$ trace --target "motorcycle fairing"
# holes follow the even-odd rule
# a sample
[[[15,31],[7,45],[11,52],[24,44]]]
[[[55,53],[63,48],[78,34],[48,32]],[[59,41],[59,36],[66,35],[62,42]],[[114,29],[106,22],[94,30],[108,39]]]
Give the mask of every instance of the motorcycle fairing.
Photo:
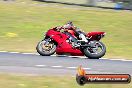
[[[52,29],[50,29],[46,34],[46,36],[50,37],[59,45],[65,40],[69,37],[64,34],[56,31],[55,31]]]
[[[90,37],[90,40],[95,40],[99,41],[103,36],[104,38],[105,32],[90,32],[86,34],[89,39]]]
[[[49,30],[46,34],[46,36],[48,36],[52,38],[56,43],[57,41],[57,46],[56,53],[59,54],[69,53],[74,56],[79,55],[79,56],[83,56],[84,54],[78,49],[73,48],[71,44],[65,41],[69,38],[69,37],[63,33],[58,32],[53,30],[52,28],[51,30]]]
[[[72,45],[67,42],[63,42],[62,44],[57,46],[56,53],[59,54],[69,53],[74,56],[80,55],[78,56],[83,56],[84,54],[78,49],[73,48]]]

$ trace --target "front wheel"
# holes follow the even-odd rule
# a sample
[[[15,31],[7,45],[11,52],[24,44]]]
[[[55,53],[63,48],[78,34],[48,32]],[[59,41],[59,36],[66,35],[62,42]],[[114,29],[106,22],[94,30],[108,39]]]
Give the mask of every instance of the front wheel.
[[[106,52],[106,48],[104,44],[102,42],[98,41],[91,41],[92,45],[91,47],[86,47],[84,50],[84,52],[85,56],[89,58],[90,59],[98,59],[104,56]]]
[[[52,42],[47,42],[44,40],[40,42],[39,42],[36,48],[37,51],[40,55],[45,56],[49,56],[54,54],[56,50],[56,46],[54,42],[50,41]]]

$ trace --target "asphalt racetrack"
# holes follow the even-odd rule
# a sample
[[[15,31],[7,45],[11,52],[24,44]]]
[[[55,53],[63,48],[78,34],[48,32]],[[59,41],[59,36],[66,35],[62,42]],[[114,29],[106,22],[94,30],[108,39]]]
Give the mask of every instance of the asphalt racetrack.
[[[86,57],[78,57],[60,56],[55,56],[57,55],[51,56],[41,56],[37,54],[26,53],[8,52],[0,52],[0,73],[5,73],[22,74],[40,75],[75,75],[77,71],[77,68],[80,64],[85,69],[87,73],[117,73],[121,74],[123,73],[132,75],[132,61],[122,60],[97,59],[86,59]]]

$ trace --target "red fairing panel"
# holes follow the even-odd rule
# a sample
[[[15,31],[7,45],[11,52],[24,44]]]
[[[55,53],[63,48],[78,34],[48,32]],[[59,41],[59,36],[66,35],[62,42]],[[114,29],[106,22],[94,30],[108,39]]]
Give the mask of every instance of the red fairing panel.
[[[50,29],[46,34],[46,36],[48,36],[52,38],[52,39],[58,43],[59,46],[63,41],[67,41],[65,40],[69,37],[64,34],[56,31],[55,31],[52,29]]]
[[[105,32],[90,32],[87,34],[88,38],[90,38],[92,40],[98,40],[99,41],[105,34]]]
[[[69,43],[65,42],[61,43],[63,44],[57,46],[56,52],[57,54],[70,53],[71,55],[78,56],[83,56],[84,54],[78,49],[76,49],[72,48],[72,47]]]
[[[52,29],[51,29],[45,34],[50,37],[55,41],[56,41],[58,45],[57,46],[56,52],[57,54],[70,53],[71,55],[78,56],[83,56],[84,54],[78,49],[74,49],[71,44],[67,43],[66,41],[68,37],[68,36],[62,33],[55,31]]]

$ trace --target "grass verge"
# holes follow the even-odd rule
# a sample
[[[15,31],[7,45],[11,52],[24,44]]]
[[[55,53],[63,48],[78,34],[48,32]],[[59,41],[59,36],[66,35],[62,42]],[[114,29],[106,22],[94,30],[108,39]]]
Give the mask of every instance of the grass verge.
[[[0,74],[0,88],[80,88],[80,87],[76,82],[75,78],[73,77],[67,76],[61,77],[63,76],[20,76]],[[132,87],[132,83],[128,84],[92,84],[84,85],[83,88],[130,88]]]
[[[130,11],[121,11],[107,10],[91,9],[78,8],[74,8],[70,6],[65,6],[58,4],[49,4],[42,2],[37,2],[23,0],[19,0],[15,2],[6,2],[0,1],[0,50],[2,51],[4,50],[9,51],[30,52],[36,52],[35,48],[38,41],[40,41],[43,37],[43,32],[45,32],[50,28],[56,26],[65,24],[68,20],[73,21],[73,23],[77,26],[78,26],[87,32],[92,31],[104,31],[108,34],[106,36],[102,41],[106,44],[107,50],[107,52],[105,57],[114,58],[125,58],[132,59],[131,57],[132,53],[131,54],[132,49],[131,44],[132,46],[132,40],[131,42],[132,34],[132,12]]]

